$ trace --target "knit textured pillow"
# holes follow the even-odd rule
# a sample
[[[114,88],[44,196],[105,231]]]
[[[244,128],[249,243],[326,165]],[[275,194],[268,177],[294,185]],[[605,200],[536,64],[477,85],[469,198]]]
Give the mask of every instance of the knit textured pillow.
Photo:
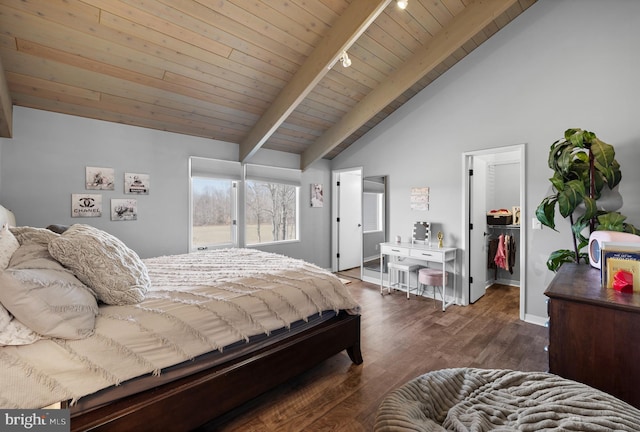
[[[114,236],[92,226],[81,224],[74,224],[60,236],[49,242],[48,249],[51,255],[62,264],[73,272],[76,277],[94,291],[98,299],[106,304],[117,305],[133,304],[141,302],[150,286],[150,281],[146,267],[138,255],[120,240]]]

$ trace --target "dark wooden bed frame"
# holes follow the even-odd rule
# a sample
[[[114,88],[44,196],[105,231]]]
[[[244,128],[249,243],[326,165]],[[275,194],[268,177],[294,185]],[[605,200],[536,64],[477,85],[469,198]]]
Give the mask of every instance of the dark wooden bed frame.
[[[360,347],[360,315],[351,315],[341,311],[337,316],[319,325],[253,353],[182,379],[118,400],[108,405],[77,415],[71,410],[71,431],[91,431],[191,430],[203,425],[219,416],[307,370],[345,349],[355,365],[363,362]]]

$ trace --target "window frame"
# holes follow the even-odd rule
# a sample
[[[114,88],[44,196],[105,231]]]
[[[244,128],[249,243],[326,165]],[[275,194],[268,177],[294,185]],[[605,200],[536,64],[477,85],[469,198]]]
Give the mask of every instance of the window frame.
[[[191,156],[189,160],[189,212],[188,243],[190,252],[233,247],[239,247],[238,217],[239,187],[242,176],[242,168],[240,162],[229,161]],[[193,223],[194,219],[194,178],[230,181],[231,185],[230,190],[231,194],[230,211],[230,216],[231,242],[215,243],[203,245],[194,245],[194,227]]]
[[[244,171],[243,184],[245,193],[243,199],[244,217],[242,223],[245,236],[245,247],[252,247],[300,242],[300,201],[301,171],[296,169],[269,166],[253,164],[244,164]],[[249,243],[247,240],[247,222],[248,182],[255,182],[289,186],[294,187],[295,193],[295,238],[268,241],[256,243]]]

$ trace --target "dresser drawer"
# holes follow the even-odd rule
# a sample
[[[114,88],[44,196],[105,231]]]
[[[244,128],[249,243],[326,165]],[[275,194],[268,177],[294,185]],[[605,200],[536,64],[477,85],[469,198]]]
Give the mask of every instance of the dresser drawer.
[[[405,256],[409,256],[410,252],[410,248],[406,247],[398,246],[385,245],[381,245],[381,253],[386,255]]]
[[[410,257],[418,258],[419,259],[426,260],[434,262],[444,262],[444,252],[440,251],[426,250],[412,249],[410,252]]]

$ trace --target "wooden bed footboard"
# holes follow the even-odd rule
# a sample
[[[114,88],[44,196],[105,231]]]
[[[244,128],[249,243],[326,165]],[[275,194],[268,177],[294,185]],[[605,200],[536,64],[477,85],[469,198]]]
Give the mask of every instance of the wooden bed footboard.
[[[355,365],[363,362],[360,347],[360,315],[351,315],[341,311],[337,316],[319,325],[249,355],[141,393],[127,397],[100,408],[78,415],[71,414],[71,431],[108,431],[143,430],[184,431],[196,428],[305,371],[345,349]]]

